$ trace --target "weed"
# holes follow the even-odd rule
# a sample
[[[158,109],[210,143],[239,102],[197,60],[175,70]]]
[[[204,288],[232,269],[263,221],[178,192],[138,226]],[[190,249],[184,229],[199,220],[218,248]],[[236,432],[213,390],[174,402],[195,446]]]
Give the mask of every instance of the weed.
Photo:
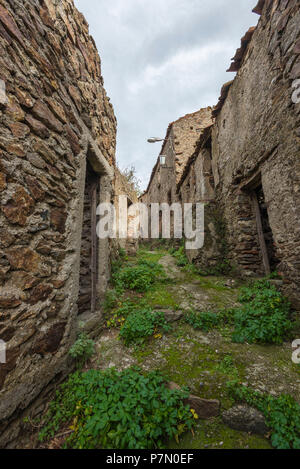
[[[134,343],[139,344],[143,343],[145,339],[152,336],[157,335],[157,337],[161,336],[160,332],[168,332],[171,330],[171,326],[167,322],[165,319],[165,316],[163,312],[152,312],[150,308],[144,306],[144,308],[131,313],[127,318],[124,324],[121,329],[120,334],[121,340],[122,338],[127,346],[128,346]]]
[[[77,340],[71,348],[69,352],[70,356],[77,361],[77,365],[79,369],[80,368],[86,363],[86,361],[90,359],[94,353],[95,342],[88,338],[88,337],[85,333],[81,333],[78,338]]]
[[[138,368],[131,368],[120,372],[110,369],[104,371],[96,370],[90,370],[85,373],[78,372],[72,375],[67,382],[62,385],[50,407],[46,419],[46,423],[39,436],[41,441],[51,439],[64,426],[69,425],[71,432],[64,444],[65,448],[84,449],[144,449],[163,448],[167,439],[178,438],[185,432],[192,429],[197,416],[192,414],[191,409],[182,402],[188,395],[188,391],[176,390],[171,390],[166,387],[164,376],[159,372],[154,371],[144,375]]]
[[[238,300],[242,303],[242,307],[236,310],[234,318],[235,330],[233,336],[233,340],[238,343],[269,343],[282,344],[283,340],[292,329],[292,323],[289,318],[290,316],[290,305],[286,298],[272,285],[266,280],[255,282],[252,286],[241,289],[241,294]]]
[[[155,282],[161,281],[165,279],[165,275],[163,269],[163,267],[156,263],[143,260],[139,260],[138,265],[129,265],[120,269],[118,272],[113,275],[113,280],[117,291],[132,290],[142,293],[147,291],[153,286]]]
[[[185,322],[190,325],[195,329],[198,329],[207,332],[215,327],[219,324],[219,319],[217,314],[209,312],[202,312],[198,313],[191,311],[191,312],[185,314]]]

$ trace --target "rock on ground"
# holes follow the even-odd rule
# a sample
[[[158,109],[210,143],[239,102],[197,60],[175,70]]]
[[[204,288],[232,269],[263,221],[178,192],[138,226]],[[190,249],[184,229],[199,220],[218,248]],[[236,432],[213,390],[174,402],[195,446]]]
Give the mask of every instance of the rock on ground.
[[[269,430],[265,422],[265,418],[263,414],[256,409],[245,405],[237,405],[228,410],[229,411],[224,412],[222,416],[223,422],[231,428],[235,430],[243,431],[248,433],[252,433],[260,435],[266,435]]]

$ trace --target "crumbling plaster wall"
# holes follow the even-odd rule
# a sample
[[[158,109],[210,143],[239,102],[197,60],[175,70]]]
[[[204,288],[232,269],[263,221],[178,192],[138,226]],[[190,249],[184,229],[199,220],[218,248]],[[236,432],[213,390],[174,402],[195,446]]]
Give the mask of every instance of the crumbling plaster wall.
[[[300,78],[299,39],[300,10],[299,0],[276,0],[264,2],[263,12],[236,77],[229,90],[227,98],[217,118],[213,133],[213,167],[218,199],[224,211],[224,216],[227,223],[228,239],[231,259],[241,271],[249,274],[263,272],[262,261],[258,244],[256,224],[248,194],[241,189],[253,175],[260,172],[277,254],[280,261],[279,270],[284,273],[286,292],[297,301],[300,284],[300,158],[300,115],[300,104],[294,104],[291,99],[293,91],[292,84],[295,79]]]
[[[67,353],[76,333],[81,234],[83,213],[83,198],[87,157],[99,178],[101,201],[111,201],[115,159],[116,121],[113,110],[104,90],[99,57],[93,39],[89,36],[88,25],[71,0],[0,0],[0,80],[6,91],[0,94],[0,319],[0,339],[7,343],[7,363],[0,366],[0,446],[13,445],[20,432],[21,419],[15,420],[56,376],[67,370]],[[99,264],[102,270],[99,274],[99,291],[106,289],[109,256],[108,239],[100,242]]]

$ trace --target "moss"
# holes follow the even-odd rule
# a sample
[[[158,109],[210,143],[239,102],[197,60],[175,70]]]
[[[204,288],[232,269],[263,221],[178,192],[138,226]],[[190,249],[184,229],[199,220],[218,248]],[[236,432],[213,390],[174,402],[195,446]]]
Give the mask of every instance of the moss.
[[[221,418],[217,418],[209,421],[200,421],[194,433],[194,437],[191,433],[187,433],[181,437],[179,445],[173,440],[168,445],[168,449],[272,449],[268,440],[263,437],[255,435],[250,435],[246,433],[233,430],[224,425]]]
[[[178,310],[179,308],[179,304],[181,299],[179,295],[174,294],[173,290],[170,290],[170,285],[166,284],[160,284],[150,291],[146,293],[145,298],[147,302],[151,307],[155,308],[160,307],[166,309],[171,308],[169,309]]]

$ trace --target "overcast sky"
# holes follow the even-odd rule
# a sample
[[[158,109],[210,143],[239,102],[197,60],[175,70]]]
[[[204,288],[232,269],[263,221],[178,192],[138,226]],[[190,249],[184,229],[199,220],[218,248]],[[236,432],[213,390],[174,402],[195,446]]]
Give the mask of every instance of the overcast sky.
[[[75,0],[76,7],[84,14],[90,25],[90,33],[95,39],[102,62],[102,72],[107,92],[111,99],[118,121],[117,161],[121,169],[131,165],[135,166],[143,187],[147,186],[150,174],[161,148],[161,144],[150,145],[146,139],[153,136],[164,137],[169,123],[188,113],[194,112],[203,107],[216,104],[223,84],[233,78],[234,74],[226,72],[232,58],[240,44],[240,40],[249,27],[257,24],[258,16],[250,12],[257,2],[253,0],[81,0]]]

